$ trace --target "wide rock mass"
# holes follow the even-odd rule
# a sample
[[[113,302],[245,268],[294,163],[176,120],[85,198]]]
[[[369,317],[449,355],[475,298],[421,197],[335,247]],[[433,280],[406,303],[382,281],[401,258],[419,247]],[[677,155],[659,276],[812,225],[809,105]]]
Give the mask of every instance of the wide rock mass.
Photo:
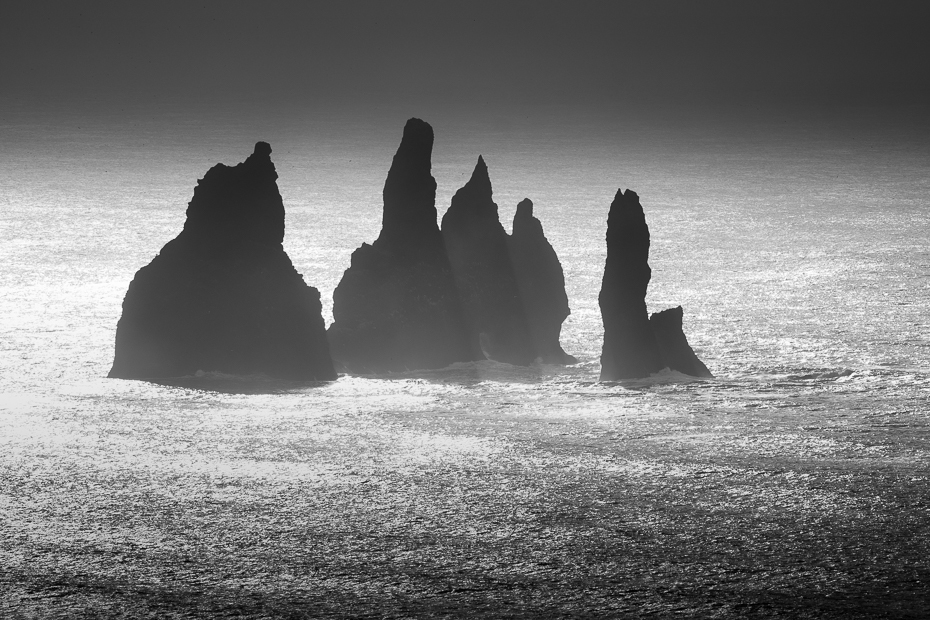
[[[443,217],[441,229],[472,338],[479,341],[484,356],[497,361],[520,365],[530,365],[536,356],[508,247],[508,236],[499,220],[498,207],[493,201],[491,184],[484,160],[480,155],[470,180],[453,195],[451,205]]]
[[[650,317],[650,323],[656,338],[662,360],[665,366],[673,370],[692,376],[710,378],[714,377],[704,363],[698,358],[689,344],[683,330],[683,308],[679,306],[654,313]]]
[[[115,356],[110,378],[155,378],[188,376],[202,370],[235,374],[259,374],[294,380],[330,380],[336,378],[326,337],[319,292],[306,284],[283,249],[285,218],[283,202],[276,184],[277,175],[268,143],[257,142],[253,154],[237,166],[214,165],[198,183],[188,207],[184,228],[150,263],[135,274],[123,302],[123,312],[117,326]]]
[[[558,364],[574,364],[578,360],[565,352],[560,345],[561,326],[570,313],[562,266],[554,249],[545,236],[540,220],[533,215],[533,202],[528,198],[518,203],[508,244],[512,264],[536,355],[543,363]]]
[[[373,244],[363,244],[352,254],[351,263],[334,292],[333,322],[328,331],[333,357],[339,366],[351,372],[379,372],[437,368],[477,359],[477,344],[470,341],[443,238],[438,226],[435,205],[436,182],[431,174],[432,128],[423,120],[412,118],[406,123],[402,139],[385,182],[382,230]]]

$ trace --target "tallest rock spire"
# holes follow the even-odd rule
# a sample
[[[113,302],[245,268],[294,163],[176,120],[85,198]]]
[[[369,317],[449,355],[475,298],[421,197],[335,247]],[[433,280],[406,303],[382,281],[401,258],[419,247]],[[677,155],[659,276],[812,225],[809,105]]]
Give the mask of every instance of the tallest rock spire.
[[[431,173],[431,154],[434,138],[432,127],[426,122],[416,118],[412,118],[406,122],[401,143],[395,155],[384,186],[383,195],[384,203],[381,233],[379,239],[386,243],[395,242],[403,238],[429,239],[437,229],[437,212],[435,206],[436,182]]]
[[[462,310],[442,236],[438,228],[435,204],[436,183],[431,174],[432,127],[424,121],[413,118],[407,122],[384,187],[384,207],[381,233],[373,244],[363,244],[352,255],[351,264],[334,292],[333,322],[328,331],[334,361],[349,372],[382,372],[445,367],[452,363],[474,360],[477,346],[472,343],[463,319]]]

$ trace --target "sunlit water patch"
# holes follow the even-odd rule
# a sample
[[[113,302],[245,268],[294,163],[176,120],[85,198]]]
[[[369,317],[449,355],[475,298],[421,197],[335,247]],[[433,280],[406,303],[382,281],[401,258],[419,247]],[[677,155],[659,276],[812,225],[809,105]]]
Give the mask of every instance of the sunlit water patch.
[[[29,143],[3,142],[0,220],[0,587],[16,610],[43,617],[65,610],[99,610],[101,615],[249,615],[253,618],[349,608],[356,615],[448,615],[465,608],[490,617],[508,608],[570,616],[799,617],[809,608],[822,617],[918,617],[928,604],[930,536],[930,370],[930,253],[926,155],[879,143],[872,151],[817,142],[637,141],[638,133],[591,135],[584,150],[577,143],[517,148],[479,133],[457,136],[487,157],[506,229],[517,201],[529,195],[563,264],[572,313],[563,328],[563,347],[581,360],[576,365],[516,367],[485,360],[436,370],[356,377],[311,384],[209,373],[154,382],[107,380],[122,297],[134,273],[180,230],[195,181],[214,162],[236,163],[257,138],[233,132],[216,137],[189,126],[190,136],[159,132],[151,152],[105,132]],[[381,190],[397,132],[343,137],[335,130],[312,140],[294,131],[271,137],[288,219],[285,247],[304,279],[321,290],[325,321],[331,322],[332,295],[353,249],[377,236]],[[596,297],[603,271],[607,207],[621,184],[640,193],[652,233],[650,311],[682,304],[687,337],[716,378],[698,380],[667,371],[641,381],[598,381],[602,325]],[[438,139],[434,158],[441,214],[473,165],[473,157]]]

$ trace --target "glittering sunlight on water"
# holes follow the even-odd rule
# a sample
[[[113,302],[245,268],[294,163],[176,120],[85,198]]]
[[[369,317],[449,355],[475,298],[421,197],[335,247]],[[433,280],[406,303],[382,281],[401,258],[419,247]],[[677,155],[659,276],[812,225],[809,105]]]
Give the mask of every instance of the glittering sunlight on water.
[[[158,383],[106,379],[122,297],[133,274],[179,231],[195,181],[214,162],[237,163],[252,149],[248,139],[232,134],[221,141],[146,149],[115,136],[64,143],[5,144],[0,196],[0,509],[0,584],[10,604],[40,616],[90,609],[103,616],[178,613],[272,617],[290,613],[439,616],[470,608],[476,616],[672,614],[695,617],[791,616],[801,610],[818,617],[901,617],[927,608],[930,538],[928,419],[930,331],[930,213],[927,158],[922,152],[853,150],[814,141],[798,146],[697,141],[666,150],[593,139],[589,150],[564,152],[465,137],[437,138],[435,161],[440,215],[481,151],[488,162],[506,229],[518,200],[529,195],[564,266],[572,312],[563,329],[563,346],[580,364],[519,368],[493,362],[311,385],[209,373]],[[397,136],[322,141],[296,135],[271,136],[288,218],[285,248],[308,282],[320,289],[329,323],[332,293],[354,247],[377,236],[381,187]],[[688,339],[718,378],[699,381],[667,371],[644,381],[598,383],[601,324],[597,306],[607,209],[618,185],[640,193],[652,232],[650,310],[683,304]]]

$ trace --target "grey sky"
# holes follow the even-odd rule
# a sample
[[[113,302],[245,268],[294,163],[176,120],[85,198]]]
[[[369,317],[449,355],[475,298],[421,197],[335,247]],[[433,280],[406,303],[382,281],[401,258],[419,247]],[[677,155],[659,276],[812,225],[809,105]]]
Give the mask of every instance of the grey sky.
[[[920,2],[548,2],[391,2],[113,2],[4,2],[0,30],[0,71],[5,102],[91,101],[103,106],[144,106],[152,102],[199,102],[218,105],[242,99],[294,105],[404,104],[427,100],[438,104],[493,107],[563,104],[579,108],[665,104],[705,106],[736,104],[846,105],[861,102],[928,104],[926,61],[930,54],[925,32],[930,10]]]

